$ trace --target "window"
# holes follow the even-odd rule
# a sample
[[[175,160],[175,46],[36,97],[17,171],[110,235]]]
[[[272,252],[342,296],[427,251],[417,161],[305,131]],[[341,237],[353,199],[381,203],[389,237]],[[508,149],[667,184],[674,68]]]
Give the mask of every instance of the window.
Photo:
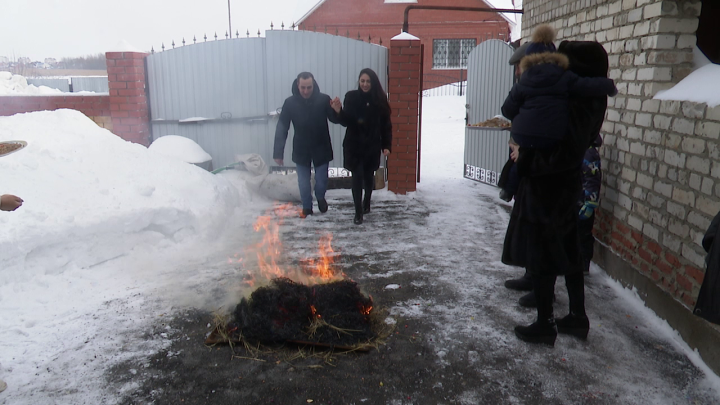
[[[433,69],[462,69],[467,68],[467,58],[469,54],[476,45],[476,39],[435,39],[433,42]]]

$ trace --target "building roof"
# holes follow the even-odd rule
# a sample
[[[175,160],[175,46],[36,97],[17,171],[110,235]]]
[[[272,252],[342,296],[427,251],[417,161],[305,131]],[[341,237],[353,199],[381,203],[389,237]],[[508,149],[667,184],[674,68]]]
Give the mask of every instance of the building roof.
[[[301,18],[296,21],[296,25],[298,25],[306,19],[323,4],[329,0],[299,0],[298,10],[302,13],[302,10],[307,10],[302,16]],[[478,0],[487,4],[489,7],[499,9],[515,9],[514,3],[518,0]],[[500,15],[510,23],[513,27],[517,24],[516,20],[512,14],[500,13]],[[519,1],[521,7],[522,1]]]

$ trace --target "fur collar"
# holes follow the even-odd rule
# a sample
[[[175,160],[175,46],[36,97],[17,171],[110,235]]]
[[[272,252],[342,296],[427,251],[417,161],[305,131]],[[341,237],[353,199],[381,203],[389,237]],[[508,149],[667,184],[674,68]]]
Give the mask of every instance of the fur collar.
[[[545,52],[541,53],[537,53],[525,56],[520,62],[520,68],[521,72],[524,72],[531,67],[542,64],[548,63],[557,65],[567,70],[569,66],[569,61],[566,55],[555,52]]]

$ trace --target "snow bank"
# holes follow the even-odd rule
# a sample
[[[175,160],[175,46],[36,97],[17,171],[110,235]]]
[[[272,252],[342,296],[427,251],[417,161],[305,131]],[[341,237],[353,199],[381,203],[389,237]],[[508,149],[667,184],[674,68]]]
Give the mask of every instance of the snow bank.
[[[25,149],[0,158],[1,192],[18,195],[25,200],[22,210],[0,215],[0,285],[24,280],[43,273],[49,268],[58,273],[73,268],[89,268],[96,264],[122,255],[139,246],[177,243],[188,237],[209,237],[216,233],[241,201],[239,190],[224,179],[192,165],[150,151],[141,145],[127,142],[97,125],[81,113],[73,110],[57,110],[0,117],[0,140],[25,140],[28,144]]]

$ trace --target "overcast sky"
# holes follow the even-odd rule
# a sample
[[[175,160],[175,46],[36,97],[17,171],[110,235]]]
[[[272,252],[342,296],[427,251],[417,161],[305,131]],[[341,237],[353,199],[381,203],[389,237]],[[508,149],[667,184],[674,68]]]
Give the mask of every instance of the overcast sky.
[[[191,43],[194,34],[200,40],[205,33],[210,39],[216,33],[223,38],[228,28],[228,0],[15,0],[0,0],[0,55],[16,59],[23,56],[36,60],[52,57],[56,59],[108,52],[122,40],[141,50],[159,49],[162,43],[168,48],[173,39],[178,45],[183,39]],[[318,0],[230,0],[232,31],[238,30],[243,37],[248,29],[252,36],[257,36],[258,29],[264,32],[272,21],[278,29],[282,21],[288,26],[316,4]]]

